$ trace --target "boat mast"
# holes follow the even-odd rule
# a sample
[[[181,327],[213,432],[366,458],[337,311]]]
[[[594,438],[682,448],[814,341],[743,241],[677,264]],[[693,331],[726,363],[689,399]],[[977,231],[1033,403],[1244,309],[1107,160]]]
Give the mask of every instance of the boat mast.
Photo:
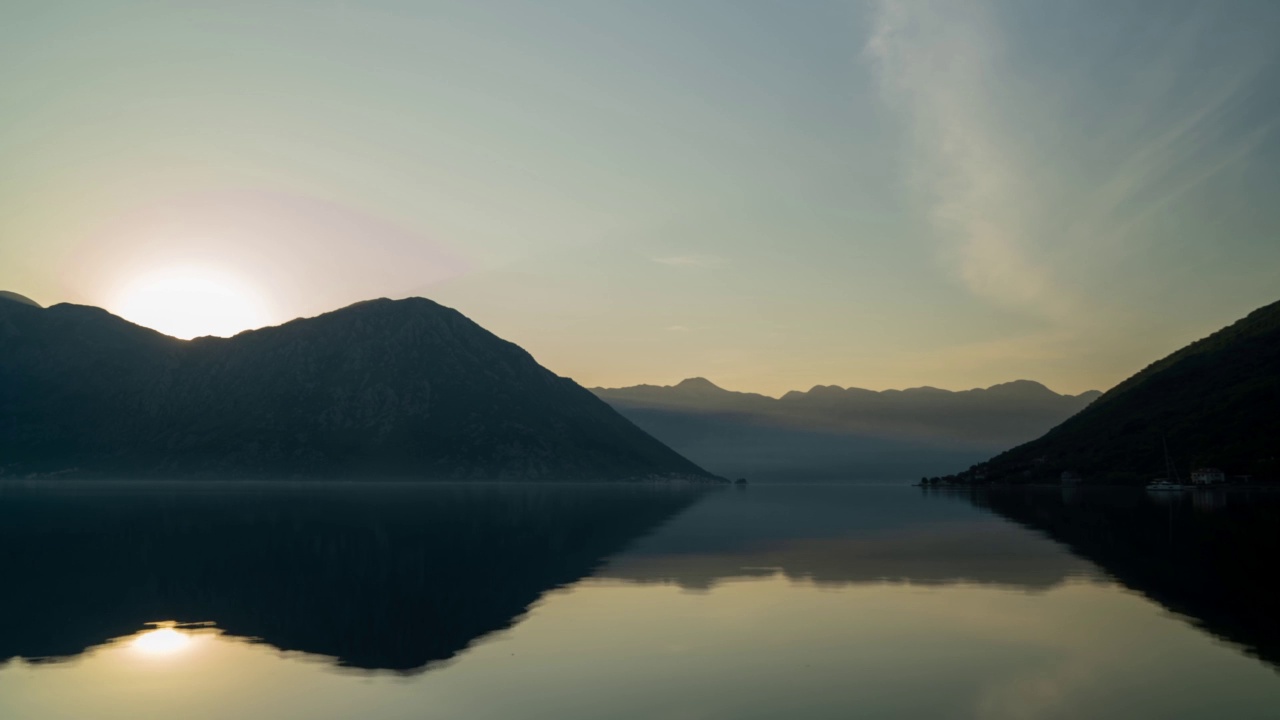
[[[1170,454],[1167,443],[1167,437],[1162,436],[1162,440],[1164,448],[1164,452],[1166,464],[1166,472],[1169,478],[1169,481],[1177,484],[1181,484],[1178,478],[1177,473]]]

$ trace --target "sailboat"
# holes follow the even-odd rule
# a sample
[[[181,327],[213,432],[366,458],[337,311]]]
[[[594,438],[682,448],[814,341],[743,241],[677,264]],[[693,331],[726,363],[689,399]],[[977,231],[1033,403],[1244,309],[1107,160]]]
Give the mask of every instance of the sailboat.
[[[1163,443],[1167,477],[1154,480],[1146,486],[1148,491],[1179,491],[1188,489],[1188,486],[1182,484],[1178,478],[1176,469],[1169,452],[1167,444],[1167,439],[1162,438]]]

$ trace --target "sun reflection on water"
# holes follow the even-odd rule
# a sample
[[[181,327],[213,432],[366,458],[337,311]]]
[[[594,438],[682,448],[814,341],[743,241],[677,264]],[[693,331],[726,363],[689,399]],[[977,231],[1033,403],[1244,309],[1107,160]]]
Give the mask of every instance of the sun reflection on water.
[[[132,650],[143,655],[158,657],[174,656],[190,649],[201,629],[207,630],[207,626],[202,624],[192,625],[181,625],[175,622],[164,622],[162,623],[152,623],[153,627],[124,640],[124,644]]]

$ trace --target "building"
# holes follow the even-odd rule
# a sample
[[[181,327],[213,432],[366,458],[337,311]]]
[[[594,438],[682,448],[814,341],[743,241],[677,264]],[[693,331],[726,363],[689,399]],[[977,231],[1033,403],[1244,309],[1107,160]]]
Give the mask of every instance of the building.
[[[1191,475],[1191,481],[1193,485],[1215,485],[1225,483],[1226,479],[1225,473],[1222,470],[1214,468],[1203,468],[1192,471]]]

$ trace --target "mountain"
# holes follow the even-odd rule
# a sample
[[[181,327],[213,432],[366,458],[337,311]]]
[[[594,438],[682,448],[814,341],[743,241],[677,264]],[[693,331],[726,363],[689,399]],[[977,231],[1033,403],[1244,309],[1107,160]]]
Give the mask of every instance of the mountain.
[[[719,473],[777,480],[889,479],[938,472],[985,458],[998,450],[1029,439],[1091,403],[1100,393],[1093,391],[1074,396],[1055,393],[1039,383],[1023,380],[978,389],[955,392],[928,387],[882,391],[819,385],[806,392],[792,391],[779,398],[726,390],[703,378],[691,378],[672,386],[643,385],[615,389],[595,388],[591,390],[641,427],[694,461]]]
[[[31,299],[17,293],[8,291],[0,290],[0,300],[5,300],[24,304],[36,307],[40,307],[40,305]]]
[[[316,317],[223,338],[175,339],[133,324],[97,308],[62,304],[47,309],[0,301],[0,472],[11,477],[39,474],[133,477],[278,477],[299,476],[579,480],[677,476],[711,478],[709,474],[648,435],[571,380],[553,375],[517,346],[492,335],[456,311],[421,298],[368,301]]]
[[[1193,467],[1218,467],[1230,475],[1247,475],[1257,479],[1280,479],[1280,301],[1255,311],[1243,319],[1160,360],[1116,386],[1084,410],[1038,438],[1003,453],[959,476],[961,480],[1013,481],[1056,480],[1064,472],[1076,473],[1089,482],[1142,483],[1164,474],[1164,444],[1184,481]]]

